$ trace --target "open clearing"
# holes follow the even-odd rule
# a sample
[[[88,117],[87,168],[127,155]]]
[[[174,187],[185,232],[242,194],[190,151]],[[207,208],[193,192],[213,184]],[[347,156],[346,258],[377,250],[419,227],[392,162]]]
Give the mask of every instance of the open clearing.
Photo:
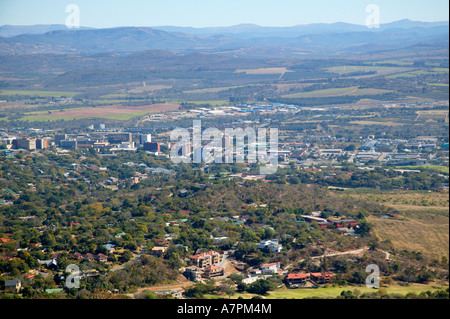
[[[399,73],[390,75],[385,78],[392,79],[393,79],[401,77],[413,77],[423,75],[432,75],[449,73],[449,69],[447,68],[432,68],[434,69],[424,70],[415,70],[415,71]]]
[[[289,94],[282,96],[285,98],[313,98],[328,97],[347,96],[351,96],[374,95],[379,95],[392,92],[391,90],[374,89],[368,88],[361,89],[356,86],[340,88],[335,88],[319,90],[308,92],[304,92]]]
[[[446,212],[439,212],[430,210],[412,210],[401,215],[394,218],[383,219],[377,216],[372,216],[368,217],[368,221],[374,224],[374,232],[382,241],[387,240],[391,241],[392,245],[398,250],[420,251],[426,257],[430,259],[440,259],[443,255],[448,257],[449,247],[449,223],[448,208]]]
[[[213,88],[197,89],[184,91],[183,93],[188,94],[195,94],[212,93],[216,93],[224,91],[231,89],[243,87],[245,86],[231,86],[229,87],[223,87]]]
[[[404,123],[390,122],[391,121],[386,122],[378,121],[353,121],[349,123],[351,124],[364,125],[375,125],[392,126],[400,126],[405,125]]]
[[[391,241],[394,248],[398,250],[420,251],[426,258],[433,259],[439,259],[443,256],[449,256],[449,202],[448,193],[417,191],[373,191],[369,192],[361,190],[346,190],[343,194],[354,199],[381,204],[393,208],[400,213],[387,218],[382,218],[379,216],[371,215],[366,218],[374,225],[373,231],[382,241],[387,240]]]
[[[275,291],[269,291],[267,295],[262,297],[265,299],[295,299],[316,298],[325,299],[329,298],[333,299],[340,295],[342,291],[353,291],[357,290],[361,293],[374,293],[378,291],[377,289],[369,288],[365,286],[344,286],[334,287],[330,286],[326,287],[299,289],[291,289],[284,287]],[[398,294],[405,295],[409,293],[413,293],[420,294],[421,292],[441,290],[448,288],[448,285],[444,283],[431,283],[427,284],[415,284],[405,285],[393,284],[387,287],[382,287],[384,292],[390,294]],[[235,299],[241,297],[244,299],[250,299],[258,295],[247,293],[237,293],[230,298]],[[211,299],[220,298],[224,298],[217,295],[208,295],[206,297]]]
[[[43,91],[23,90],[0,90],[0,95],[19,95],[28,96],[49,97],[73,97],[78,94],[80,94],[80,92],[74,92],[52,91]]]
[[[164,104],[154,104],[145,106],[131,107],[120,105],[113,105],[101,107],[92,107],[72,109],[68,109],[61,111],[54,112],[50,114],[37,114],[29,115],[23,118],[24,120],[35,121],[41,121],[68,120],[84,118],[99,118],[119,120],[127,120],[133,117],[155,112],[174,111],[178,110],[179,106],[178,104],[170,104],[166,103]]]
[[[420,121],[437,120],[442,120],[446,122],[450,121],[449,120],[449,111],[447,110],[431,110],[427,111],[419,111],[417,112],[418,116],[417,115],[416,121]]]
[[[356,66],[347,65],[343,66],[338,66],[334,67],[326,68],[327,71],[331,73],[336,73],[340,75],[350,74],[356,72],[376,72],[376,75],[385,75],[398,73],[408,71],[413,69],[406,67],[400,67],[378,66]]]
[[[283,67],[278,67],[280,68],[268,68],[248,69],[238,69],[234,72],[237,73],[244,73],[248,75],[254,75],[273,74],[282,74],[287,72],[291,72],[293,71],[289,71],[287,68]]]

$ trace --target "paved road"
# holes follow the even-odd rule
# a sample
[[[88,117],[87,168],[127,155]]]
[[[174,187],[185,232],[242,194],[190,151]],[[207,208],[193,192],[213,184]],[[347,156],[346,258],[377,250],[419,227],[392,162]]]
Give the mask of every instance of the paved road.
[[[120,270],[133,263],[138,259],[141,258],[143,252],[141,252],[137,254],[137,255],[127,262],[123,264],[118,266],[115,266],[109,271],[114,272]]]

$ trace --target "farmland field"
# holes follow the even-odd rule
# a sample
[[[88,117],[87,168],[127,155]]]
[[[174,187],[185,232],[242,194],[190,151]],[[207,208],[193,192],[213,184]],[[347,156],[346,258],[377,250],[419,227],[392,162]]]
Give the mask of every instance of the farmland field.
[[[449,68],[432,68],[434,69],[426,70],[415,70],[415,71],[399,73],[390,75],[385,78],[393,79],[401,77],[413,77],[421,75],[429,75],[444,74],[449,72]]]
[[[419,166],[406,166],[398,167],[396,168],[402,169],[406,169],[417,170],[417,169],[421,170],[425,169],[435,171],[440,173],[444,173],[449,174],[449,168],[448,166],[430,165],[421,165]]]
[[[23,90],[0,90],[0,95],[18,95],[29,96],[50,97],[73,97],[78,94],[80,94],[80,92],[74,92],[52,91],[43,91]]]
[[[200,93],[198,94],[207,93],[217,93],[223,91],[225,91],[230,89],[239,88],[243,86],[232,86],[230,87],[223,87],[213,88],[197,89],[184,91],[183,93],[190,94],[195,94]]]
[[[443,110],[445,111],[438,110],[440,111],[419,111],[417,112],[418,116],[417,115],[416,121],[438,120],[443,120],[447,122],[448,122],[448,118],[449,112],[448,110]]]
[[[252,75],[271,74],[282,74],[286,72],[293,72],[284,67],[279,67],[281,68],[268,68],[248,69],[239,69],[234,72],[237,73],[244,73],[248,75]]]
[[[308,92],[304,92],[285,95],[282,97],[289,98],[314,98],[326,97],[349,96],[372,95],[378,95],[392,92],[391,90],[373,89],[361,89],[356,86],[351,86],[353,87],[337,88],[319,90]]]
[[[376,72],[377,75],[387,75],[407,71],[413,69],[406,67],[402,66],[397,67],[383,66],[337,66],[335,67],[326,68],[327,71],[331,73],[336,73],[342,75],[349,74],[355,72]]]
[[[87,118],[99,118],[119,120],[128,120],[134,117],[143,115],[154,112],[169,111],[174,111],[178,109],[180,105],[167,103],[165,104],[157,104],[135,107],[128,107],[120,105],[116,105],[101,107],[89,107],[85,108],[69,109],[49,114],[48,113],[34,114],[30,114],[24,117],[23,120],[34,121],[44,121],[69,120]]]

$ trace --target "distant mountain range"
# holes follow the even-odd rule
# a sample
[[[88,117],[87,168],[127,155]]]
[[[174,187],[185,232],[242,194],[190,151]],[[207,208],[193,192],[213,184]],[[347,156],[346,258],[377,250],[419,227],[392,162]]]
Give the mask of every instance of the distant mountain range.
[[[231,27],[197,28],[166,26],[158,27],[122,27],[103,29],[86,28],[69,29],[64,25],[8,26],[0,26],[0,54],[40,54],[44,53],[69,54],[128,53],[150,50],[165,50],[177,53],[190,53],[197,52],[230,54],[236,56],[276,56],[280,54],[287,56],[293,56],[313,54],[336,55],[350,53],[364,53],[380,50],[392,50],[424,43],[448,48],[448,22],[419,22],[407,20],[403,20],[382,25],[377,29],[370,29],[365,26],[345,23],[299,25],[291,27],[266,27],[249,24],[243,24]]]

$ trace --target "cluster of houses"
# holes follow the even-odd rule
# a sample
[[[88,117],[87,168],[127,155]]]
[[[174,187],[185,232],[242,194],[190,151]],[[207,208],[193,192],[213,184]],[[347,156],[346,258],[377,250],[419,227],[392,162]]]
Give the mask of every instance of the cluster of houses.
[[[292,273],[287,275],[284,279],[286,285],[290,288],[297,288],[316,287],[321,285],[325,285],[330,284],[334,274],[330,272],[314,272],[312,273]]]
[[[223,259],[223,255],[215,251],[211,250],[212,251],[205,252],[191,256],[190,259],[193,263],[193,265],[185,268],[184,275],[189,279],[195,281],[200,281],[204,278],[209,279],[214,278],[221,277],[225,275],[225,269],[216,265],[221,263]]]
[[[350,235],[354,235],[355,233],[354,227],[358,227],[358,221],[354,219],[345,219],[337,220],[324,218],[320,217],[321,212],[314,212],[310,215],[300,215],[306,222],[316,222],[319,227],[323,229],[329,228],[331,227],[336,229],[341,235],[345,234]]]
[[[90,261],[96,260],[97,261],[106,263],[108,260],[108,256],[104,254],[100,253],[99,253],[95,255],[90,253],[82,254],[77,252],[73,254],[74,258],[78,260],[82,259],[86,259]]]

